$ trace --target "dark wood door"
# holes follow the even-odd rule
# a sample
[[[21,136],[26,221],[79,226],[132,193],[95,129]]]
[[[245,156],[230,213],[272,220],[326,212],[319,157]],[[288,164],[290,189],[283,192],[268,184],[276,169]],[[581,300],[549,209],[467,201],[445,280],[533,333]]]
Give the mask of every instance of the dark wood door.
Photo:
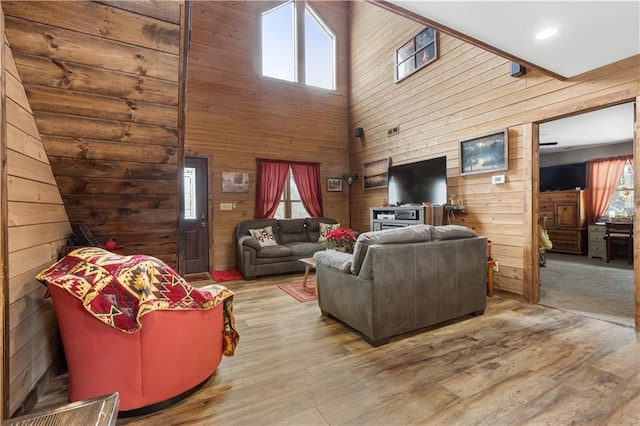
[[[209,268],[209,235],[208,204],[208,188],[207,158],[185,157],[183,192],[183,210],[181,216],[182,241],[181,248],[184,265],[184,274],[203,272],[207,272]]]

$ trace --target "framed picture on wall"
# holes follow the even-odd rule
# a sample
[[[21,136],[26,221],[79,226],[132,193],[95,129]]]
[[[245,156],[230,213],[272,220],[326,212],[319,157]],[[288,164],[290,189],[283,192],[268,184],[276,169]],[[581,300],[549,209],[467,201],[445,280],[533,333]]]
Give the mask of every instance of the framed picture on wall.
[[[340,178],[328,178],[327,181],[327,191],[334,192],[338,192],[342,191],[342,179]]]
[[[508,170],[508,131],[505,129],[499,131],[460,141],[459,153],[460,169],[460,176],[467,175],[499,171]]]
[[[390,163],[390,158],[385,158],[385,159],[363,164],[363,183],[364,189],[372,189],[386,187],[388,186],[388,170]]]
[[[222,172],[222,193],[249,193],[249,174],[242,172]]]

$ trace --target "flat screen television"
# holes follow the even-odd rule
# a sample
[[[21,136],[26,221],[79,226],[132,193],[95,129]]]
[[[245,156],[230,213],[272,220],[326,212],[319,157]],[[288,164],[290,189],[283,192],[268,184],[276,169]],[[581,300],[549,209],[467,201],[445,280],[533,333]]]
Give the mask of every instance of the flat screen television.
[[[543,167],[540,168],[540,192],[559,190],[571,190],[578,187],[582,189],[586,189],[586,163],[574,163]]]
[[[424,202],[428,202],[435,205],[445,205],[447,202],[446,156],[401,165],[389,167],[388,196],[389,205],[398,206],[408,204],[420,204]]]

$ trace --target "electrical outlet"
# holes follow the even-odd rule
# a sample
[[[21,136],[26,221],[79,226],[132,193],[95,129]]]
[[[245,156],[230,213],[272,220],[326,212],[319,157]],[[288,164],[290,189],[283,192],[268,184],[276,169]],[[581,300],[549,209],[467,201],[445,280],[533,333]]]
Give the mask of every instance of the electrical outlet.
[[[220,203],[220,210],[226,211],[230,211],[235,210],[235,203]]]
[[[493,265],[493,271],[495,272],[499,272],[499,265],[498,261],[494,261],[496,262]]]
[[[399,133],[399,126],[397,126],[387,130],[387,136],[391,136],[395,135]]]

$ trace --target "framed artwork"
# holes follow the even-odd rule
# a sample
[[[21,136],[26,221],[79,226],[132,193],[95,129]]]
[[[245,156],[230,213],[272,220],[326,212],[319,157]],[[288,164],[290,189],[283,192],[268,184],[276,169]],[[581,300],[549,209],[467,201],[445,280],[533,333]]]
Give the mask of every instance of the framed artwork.
[[[342,191],[342,179],[340,178],[328,178],[327,181],[327,191],[334,192],[338,192]]]
[[[249,174],[242,172],[222,172],[222,193],[249,193]]]
[[[372,162],[363,164],[363,183],[364,189],[372,189],[386,187],[388,186],[388,170],[390,163],[390,157],[385,159],[379,160]]]
[[[505,129],[499,131],[460,141],[459,153],[460,163],[460,176],[474,174],[508,170],[508,131]]]
[[[408,40],[405,40],[395,51],[394,59],[395,69],[395,82],[397,83],[437,59],[438,52],[437,49],[437,31],[430,27],[426,27]]]

